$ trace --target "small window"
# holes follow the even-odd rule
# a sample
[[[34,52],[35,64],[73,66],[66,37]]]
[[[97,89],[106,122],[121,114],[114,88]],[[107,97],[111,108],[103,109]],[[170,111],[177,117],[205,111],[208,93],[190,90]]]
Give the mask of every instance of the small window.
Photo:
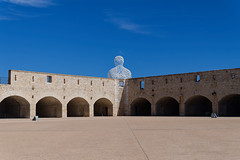
[[[52,83],[52,76],[47,76],[47,81],[48,83]]]
[[[124,86],[124,82],[120,81],[119,84],[120,87],[123,87]]]
[[[78,80],[77,82],[78,86],[80,84],[80,80]]]
[[[180,78],[180,82],[182,83],[183,82],[183,78]]]
[[[165,83],[168,84],[168,79],[165,79]]]
[[[140,89],[143,90],[145,86],[145,82],[144,81],[140,81]]]
[[[103,87],[104,86],[104,82],[102,82]]]
[[[216,80],[216,76],[214,74],[213,76],[213,80]]]
[[[14,80],[17,81],[17,75],[15,75]]]
[[[32,82],[34,82],[34,76],[32,76]]]
[[[232,78],[233,80],[235,78],[235,74],[233,72],[231,76]]]
[[[200,75],[197,75],[196,80],[196,82],[200,82]]]
[[[66,84],[66,79],[64,79],[64,84]]]
[[[152,80],[152,85],[154,85],[154,80]]]
[[[92,87],[93,83],[91,80],[91,85]]]

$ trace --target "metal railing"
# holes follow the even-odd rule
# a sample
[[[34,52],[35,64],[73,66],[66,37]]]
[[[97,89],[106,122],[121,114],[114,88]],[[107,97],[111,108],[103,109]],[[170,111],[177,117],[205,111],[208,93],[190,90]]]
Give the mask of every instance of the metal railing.
[[[9,84],[9,82],[8,77],[0,77],[0,84]]]

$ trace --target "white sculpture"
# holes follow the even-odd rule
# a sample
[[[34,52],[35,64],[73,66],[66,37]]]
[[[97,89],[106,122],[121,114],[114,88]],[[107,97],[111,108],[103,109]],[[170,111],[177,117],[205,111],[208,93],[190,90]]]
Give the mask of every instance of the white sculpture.
[[[125,79],[132,78],[131,75],[130,69],[129,71],[127,68],[123,67],[124,61],[123,57],[121,56],[116,56],[114,60],[116,67],[112,68],[108,73],[108,78],[119,79]]]

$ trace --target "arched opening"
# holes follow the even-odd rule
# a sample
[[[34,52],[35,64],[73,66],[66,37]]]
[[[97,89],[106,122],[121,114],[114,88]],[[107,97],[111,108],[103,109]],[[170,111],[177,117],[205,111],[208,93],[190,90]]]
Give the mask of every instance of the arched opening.
[[[89,115],[89,106],[88,102],[85,99],[79,97],[72,99],[67,105],[67,117],[88,117]]]
[[[48,118],[55,117],[59,118],[62,117],[62,105],[60,101],[53,97],[45,97],[38,101],[38,103],[36,105],[36,115],[40,117],[38,118]]]
[[[0,104],[0,118],[30,118],[30,105],[28,101],[24,98],[19,96],[12,96],[5,98]]]
[[[170,97],[165,97],[158,100],[158,102],[156,104],[156,115],[161,116],[179,116],[179,104],[174,98]]]
[[[111,101],[105,98],[102,98],[98,100],[94,103],[94,116],[113,116],[113,105]]]
[[[136,99],[132,102],[130,106],[131,106],[131,115],[134,116],[151,116],[151,104],[147,99],[143,98],[138,98]]]
[[[185,104],[185,115],[188,116],[210,116],[212,112],[212,102],[207,98],[203,96],[197,95],[199,96],[194,96],[188,99]]]
[[[238,94],[233,94],[226,96],[222,98],[219,102],[219,116],[240,116],[240,95]]]

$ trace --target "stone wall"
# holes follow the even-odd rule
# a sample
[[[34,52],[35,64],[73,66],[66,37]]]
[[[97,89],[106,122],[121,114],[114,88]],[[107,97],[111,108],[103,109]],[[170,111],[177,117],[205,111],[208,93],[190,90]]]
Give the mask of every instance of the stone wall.
[[[9,84],[0,84],[0,118],[32,118],[36,115],[43,117],[60,117],[64,118],[68,117],[91,116],[128,116],[132,115],[145,116],[208,116],[213,112],[223,116],[240,116],[240,69],[229,69],[212,71],[150,77],[135,78],[124,80],[117,80],[105,78],[65,75],[23,71],[9,70]]]
[[[185,108],[186,103],[191,97],[198,96],[202,96],[208,99],[212,104],[212,111],[218,114],[219,102],[224,96],[239,95],[240,93],[240,68],[236,69],[216,70],[215,71],[199,72],[180,74],[162,76],[148,77],[128,79],[126,83],[124,94],[122,99],[125,106],[125,115],[131,115],[131,105],[133,101],[139,98],[145,99],[151,103],[151,115],[156,115],[156,106],[158,101],[166,97],[170,97],[176,100],[179,104],[179,114],[183,116],[185,113]],[[140,89],[140,82],[144,83],[144,89]]]
[[[79,76],[66,75],[45,73],[32,72],[24,71],[10,70],[9,73],[10,83],[6,85],[0,85],[0,102],[9,97],[17,96],[21,97],[30,103],[30,119],[36,115],[36,106],[39,101],[45,97],[51,97],[59,101],[62,105],[61,110],[62,116],[63,118],[67,117],[67,104],[73,99],[78,97],[82,98],[88,102],[89,106],[89,116],[94,116],[94,104],[97,100],[106,99],[112,104],[113,116],[116,116],[117,114],[119,102],[118,98],[120,93],[118,89],[118,80],[111,79],[105,78],[89,77]],[[47,82],[50,80],[52,82]],[[46,102],[52,99],[47,100]]]

